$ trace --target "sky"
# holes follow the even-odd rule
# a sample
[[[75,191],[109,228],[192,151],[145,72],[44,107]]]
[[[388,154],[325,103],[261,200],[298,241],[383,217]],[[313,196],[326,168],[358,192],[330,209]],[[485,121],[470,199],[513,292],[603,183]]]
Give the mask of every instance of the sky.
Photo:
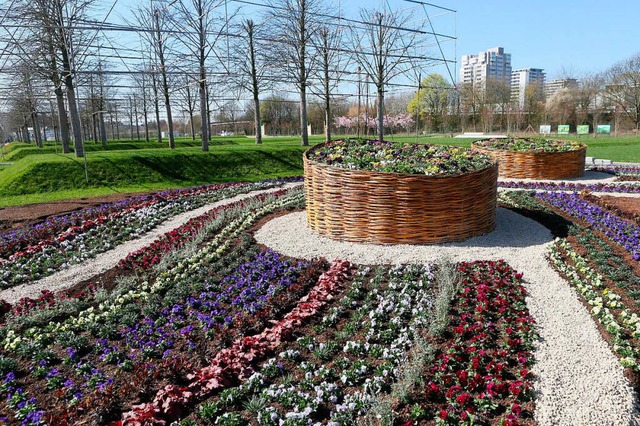
[[[454,18],[454,34],[457,30],[456,52],[458,64],[462,54],[474,54],[492,47],[502,47],[512,55],[512,68],[544,68],[548,79],[561,78],[567,75],[579,76],[584,73],[604,71],[612,65],[640,53],[640,2],[636,0],[613,0],[606,2],[591,0],[580,0],[576,1],[562,0],[551,1],[547,0],[450,0],[433,2],[457,11]],[[434,26],[442,28],[443,32],[451,28],[451,16],[445,15],[434,20]],[[453,50],[448,46],[449,54]]]
[[[418,19],[424,19],[424,9],[429,12],[435,32],[458,37],[456,41],[445,41],[442,45],[446,59],[459,61],[462,54],[474,54],[492,47],[503,47],[507,53],[512,53],[512,68],[544,68],[549,79],[570,74],[579,75],[588,72],[602,71],[614,64],[640,52],[640,0],[611,0],[607,2],[594,0],[424,0],[456,11],[456,14],[428,6],[424,7],[402,0],[325,0],[329,5],[340,6],[347,17],[358,18],[360,8],[371,8],[390,7],[396,9],[407,9]],[[129,15],[128,9],[136,6],[139,0],[116,0],[116,16]],[[432,56],[442,57],[437,47],[433,46]],[[439,72],[447,73],[446,68],[438,68]],[[259,3],[266,3],[266,0],[254,0]],[[235,6],[232,0],[230,6]],[[263,8],[257,8],[261,13]]]
[[[476,54],[489,48],[502,47],[512,55],[512,69],[525,68],[544,68],[548,80],[565,77],[579,78],[587,73],[603,71],[616,63],[640,53],[640,0],[612,0],[606,2],[592,0],[423,0],[456,11],[455,13],[429,6],[424,6],[404,0],[324,0],[329,6],[340,7],[346,17],[358,19],[361,8],[376,9],[387,7],[393,9],[405,9],[414,19],[413,23],[423,23],[428,12],[434,31],[452,37],[441,39],[442,54],[435,43],[426,54],[432,57],[445,58],[453,62],[450,67],[451,74],[456,82],[458,73],[457,67],[463,54]],[[142,0],[115,0],[116,7],[112,17],[117,22]],[[242,15],[257,16],[264,12],[264,8],[244,5]],[[449,78],[449,70],[443,66],[435,66],[429,71],[438,72]],[[234,8],[240,4],[230,0],[229,7]],[[251,0],[257,3],[267,3],[267,0]],[[110,4],[112,0],[103,0]]]
[[[444,34],[457,35],[457,41],[442,44],[446,58],[460,62],[460,57],[465,54],[474,54],[492,47],[502,47],[512,55],[512,68],[543,68],[550,79],[573,75],[578,77],[583,73],[604,71],[612,65],[640,53],[640,0],[611,0],[607,2],[591,0],[424,0],[430,3],[456,10],[455,15],[427,6],[435,31]],[[370,8],[377,5],[368,0],[342,0],[342,7],[349,13],[356,13],[360,7]],[[377,4],[389,5],[393,8],[405,8],[411,4],[401,0],[390,0]],[[445,68],[437,68],[438,72],[447,73]],[[416,15],[424,11],[415,8]],[[440,54],[436,49],[433,54]]]

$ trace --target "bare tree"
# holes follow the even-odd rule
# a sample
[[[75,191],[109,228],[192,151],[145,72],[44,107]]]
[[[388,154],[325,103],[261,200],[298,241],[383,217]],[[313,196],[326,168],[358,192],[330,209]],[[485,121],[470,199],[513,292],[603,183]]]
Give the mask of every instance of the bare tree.
[[[133,12],[137,24],[143,31],[141,31],[141,37],[152,53],[151,58],[153,77],[153,88],[155,96],[154,103],[156,106],[156,117],[158,128],[158,142],[162,144],[162,136],[160,125],[159,108],[157,107],[159,100],[159,94],[161,93],[164,99],[165,109],[167,117],[169,148],[174,150],[175,144],[173,132],[173,127],[172,112],[170,98],[170,90],[167,66],[167,45],[169,32],[167,31],[170,15],[166,8],[159,9],[140,5],[137,10]]]
[[[318,53],[314,48],[313,41],[323,24],[319,17],[327,13],[326,7],[322,0],[274,0],[270,3],[272,7],[269,16],[271,38],[275,40],[269,53],[269,57],[274,67],[280,68],[285,75],[299,90],[300,100],[300,119],[301,141],[302,146],[309,146],[307,107],[307,89],[310,84],[310,78],[318,64]]]
[[[143,122],[146,143],[150,141],[149,128],[149,115],[150,103],[153,98],[150,86],[153,77],[149,74],[149,70],[143,68],[140,73],[134,76],[134,82],[138,99],[141,103],[141,111]]]
[[[576,120],[577,100],[576,95],[577,89],[570,87],[564,87],[559,89],[546,99],[545,111],[559,124],[575,124]]]
[[[507,118],[508,120],[508,112],[511,102],[511,93],[509,84],[506,81],[493,78],[489,78],[486,82],[485,93],[486,91],[486,101],[489,108],[493,111],[500,111],[500,131],[508,127]]]
[[[201,122],[202,150],[209,151],[209,136],[210,129],[207,111],[208,102],[207,79],[207,71],[206,64],[208,59],[214,52],[217,42],[223,36],[228,20],[220,27],[220,14],[216,13],[218,8],[225,3],[220,0],[178,0],[174,7],[176,11],[172,18],[174,24],[188,31],[180,31],[177,36],[191,57],[196,61],[198,69],[198,80]]]
[[[468,124],[467,122],[470,118],[473,126],[473,131],[477,130],[477,126],[480,116],[483,104],[483,90],[481,86],[470,83],[464,83],[459,86],[460,100],[460,107],[463,120],[462,123],[462,130],[465,131]]]
[[[414,69],[418,66],[416,61],[421,59],[415,53],[418,43],[417,32],[403,30],[409,20],[408,15],[394,11],[380,11],[363,9],[360,13],[362,21],[368,23],[363,30],[352,32],[352,45],[357,63],[371,80],[376,88],[377,96],[378,141],[382,141],[384,136],[384,97],[386,85],[399,75],[404,74],[410,69]]]
[[[64,84],[74,137],[74,148],[77,157],[84,157],[84,150],[82,132],[76,97],[76,73],[78,68],[87,56],[87,42],[82,40],[84,33],[80,24],[86,21],[89,11],[95,0],[24,0],[20,5],[16,14],[17,21],[32,32],[24,32],[26,40],[14,40],[20,43],[34,43],[37,55],[33,58],[39,72],[45,73],[54,85],[55,92],[58,98],[59,115],[61,120],[60,125],[63,135],[63,150],[67,148],[65,145],[66,131],[64,103],[60,102],[61,88]],[[19,47],[21,51],[26,53],[24,47]]]
[[[197,84],[189,75],[185,75],[182,80],[182,85],[179,87],[178,92],[180,94],[180,98],[183,111],[189,114],[190,129],[192,140],[196,141],[195,140],[195,128],[194,115],[196,110],[197,104],[197,100],[195,96],[193,84]]]
[[[259,98],[261,91],[265,90],[268,83],[265,78],[265,73],[267,62],[265,55],[266,46],[260,40],[262,31],[261,27],[255,24],[253,20],[247,19],[242,22],[239,27],[239,31],[242,36],[238,38],[234,44],[234,65],[238,73],[238,84],[241,88],[250,92],[253,100],[253,104],[255,135],[256,144],[262,144],[262,123],[260,111],[260,102]]]
[[[633,57],[619,63],[610,68],[606,73],[606,84],[604,88],[604,92],[613,105],[620,112],[635,125],[636,130],[640,130],[640,53]]]
[[[341,72],[340,55],[341,49],[341,36],[340,29],[335,29],[331,30],[327,25],[319,30],[319,49],[321,66],[319,71],[318,80],[321,86],[321,90],[319,96],[323,103],[325,130],[325,141],[331,141],[331,126],[332,122],[331,105],[332,93],[338,83]]]
[[[581,79],[575,94],[577,119],[578,123],[587,123],[591,124],[595,136],[597,135],[596,131],[597,125],[601,117],[607,108],[605,100],[603,93],[605,78],[602,74],[585,74]]]

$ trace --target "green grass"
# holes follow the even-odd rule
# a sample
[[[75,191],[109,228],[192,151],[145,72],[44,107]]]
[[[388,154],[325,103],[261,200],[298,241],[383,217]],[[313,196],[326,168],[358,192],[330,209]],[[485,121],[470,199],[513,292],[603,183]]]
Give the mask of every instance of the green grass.
[[[11,165],[0,166],[0,207],[14,205],[104,195],[115,193],[129,193],[192,186],[210,183],[234,181],[250,181],[273,177],[297,176],[302,174],[302,162],[301,155],[304,150],[298,137],[265,138],[263,145],[256,145],[252,138],[238,137],[218,137],[211,140],[209,152],[205,153],[201,151],[199,142],[188,139],[177,139],[175,150],[169,150],[165,143],[124,140],[120,141],[109,141],[106,148],[91,142],[86,143],[88,183],[85,178],[84,159],[76,158],[74,154],[61,154],[59,145],[49,142],[41,149],[25,143],[13,143],[3,148],[4,162],[13,162]],[[587,155],[617,161],[640,162],[640,137],[628,136],[614,136],[584,137],[568,136],[567,138],[581,140],[588,145]],[[474,139],[458,139],[440,135],[415,137],[389,135],[386,139],[401,142],[413,142],[469,146]],[[313,136],[310,144],[322,142],[322,136]]]

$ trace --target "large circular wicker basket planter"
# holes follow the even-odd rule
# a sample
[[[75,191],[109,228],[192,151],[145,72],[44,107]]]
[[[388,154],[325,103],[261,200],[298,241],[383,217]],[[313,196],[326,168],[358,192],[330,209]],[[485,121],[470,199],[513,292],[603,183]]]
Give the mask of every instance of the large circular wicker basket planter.
[[[585,169],[586,147],[571,151],[555,152],[513,151],[508,150],[490,149],[478,146],[476,141],[471,146],[479,152],[489,155],[497,161],[499,165],[499,176],[506,178],[539,179],[565,179],[583,176]]]
[[[490,232],[495,228],[498,165],[494,162],[486,168],[456,176],[434,176],[354,170],[323,164],[310,160],[306,152],[303,156],[305,181],[306,209],[309,228],[322,236],[341,241],[362,242],[382,244],[425,244],[458,241]]]

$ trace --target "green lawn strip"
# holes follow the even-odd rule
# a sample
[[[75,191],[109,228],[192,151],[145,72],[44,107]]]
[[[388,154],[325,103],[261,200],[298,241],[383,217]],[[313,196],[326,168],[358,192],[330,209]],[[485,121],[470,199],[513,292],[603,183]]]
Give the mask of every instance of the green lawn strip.
[[[209,153],[201,152],[200,142],[185,138],[176,139],[176,149],[170,150],[162,143],[131,140],[109,141],[106,148],[90,141],[86,143],[89,183],[85,180],[84,159],[75,157],[74,153],[60,154],[60,143],[46,142],[41,150],[31,144],[16,142],[4,146],[5,161],[13,164],[0,167],[0,207],[119,193],[139,192],[193,186],[202,184],[233,181],[252,181],[270,177],[298,176],[302,174],[302,163],[301,154],[305,148],[301,146],[299,137],[265,137],[262,145],[256,145],[253,138],[241,136],[212,138]],[[561,138],[580,140],[589,146],[587,155],[617,161],[640,162],[640,138],[635,136],[618,136],[580,137],[569,135]],[[475,138],[454,138],[444,135],[389,135],[385,138],[396,142],[453,145],[468,147]],[[311,136],[310,144],[323,142],[323,136]],[[339,139],[345,135],[335,135]]]
[[[195,148],[176,149],[172,151],[142,150],[132,152],[104,152],[87,155],[87,163],[89,182],[85,181],[84,160],[73,157],[49,154],[36,159],[32,157],[26,158],[0,173],[0,196],[7,197],[35,194],[34,201],[41,200],[42,193],[66,191],[105,187],[114,192],[120,192],[124,188],[132,188],[137,191],[231,181],[251,181],[268,177],[291,176],[300,175],[302,171],[301,147],[246,147],[223,147],[204,153]]]

